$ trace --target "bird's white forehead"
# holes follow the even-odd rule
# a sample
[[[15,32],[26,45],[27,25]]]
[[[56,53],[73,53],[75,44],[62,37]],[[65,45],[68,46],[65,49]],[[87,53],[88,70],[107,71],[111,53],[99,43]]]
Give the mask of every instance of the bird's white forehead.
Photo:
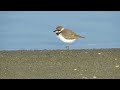
[[[64,28],[61,28],[61,30],[56,30],[56,32],[60,32],[64,30]]]
[[[63,31],[65,29],[63,28],[60,30]]]

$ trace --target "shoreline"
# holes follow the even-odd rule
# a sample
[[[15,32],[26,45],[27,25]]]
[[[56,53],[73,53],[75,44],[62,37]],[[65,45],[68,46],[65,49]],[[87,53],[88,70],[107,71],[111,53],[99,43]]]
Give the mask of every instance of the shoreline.
[[[43,51],[41,50],[46,51],[44,50],[48,51],[57,50],[55,51],[60,50],[68,50],[66,49],[9,49],[11,50],[7,49],[9,50],[2,49],[4,50],[0,50],[1,51]],[[103,49],[101,50],[114,49],[120,49],[120,48],[82,48],[80,49],[69,49],[72,50],[100,50]]]

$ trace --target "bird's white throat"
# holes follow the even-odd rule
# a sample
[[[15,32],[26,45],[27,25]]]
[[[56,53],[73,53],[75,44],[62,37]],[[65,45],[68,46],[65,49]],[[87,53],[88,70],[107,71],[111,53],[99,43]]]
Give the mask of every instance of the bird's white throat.
[[[72,40],[68,39],[66,39],[62,36],[61,32],[59,35],[57,35],[59,39],[65,43],[71,43],[75,41],[77,39],[70,39]]]

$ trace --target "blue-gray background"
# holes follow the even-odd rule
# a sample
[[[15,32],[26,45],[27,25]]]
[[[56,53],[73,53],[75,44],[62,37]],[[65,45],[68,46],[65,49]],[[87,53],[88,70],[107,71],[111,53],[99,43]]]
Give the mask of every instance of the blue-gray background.
[[[80,39],[75,42],[70,46],[74,49],[78,49],[97,48],[120,48],[120,11],[0,11],[0,50],[16,50],[23,49],[27,50],[36,49],[42,50],[40,49],[63,49],[65,48],[65,44],[60,41],[53,32],[54,29],[55,31],[56,26],[61,25],[72,30],[78,34],[79,34],[86,37],[85,39]],[[53,28],[48,25],[51,25],[55,28]]]

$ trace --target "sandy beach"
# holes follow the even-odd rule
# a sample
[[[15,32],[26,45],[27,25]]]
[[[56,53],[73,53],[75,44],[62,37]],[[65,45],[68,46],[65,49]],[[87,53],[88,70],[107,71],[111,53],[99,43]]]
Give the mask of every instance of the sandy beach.
[[[7,51],[0,51],[0,79],[120,79],[120,48],[115,48],[113,49],[90,49],[70,50],[25,50]]]

